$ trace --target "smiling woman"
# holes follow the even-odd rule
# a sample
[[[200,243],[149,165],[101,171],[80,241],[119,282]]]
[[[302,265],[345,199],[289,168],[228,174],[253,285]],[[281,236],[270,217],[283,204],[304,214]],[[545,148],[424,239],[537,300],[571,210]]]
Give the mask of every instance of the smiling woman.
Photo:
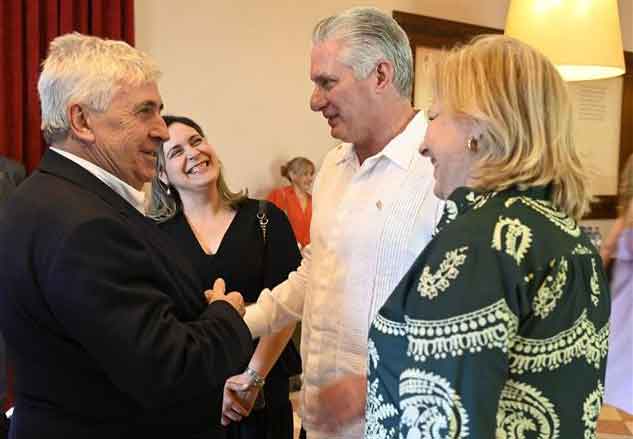
[[[434,98],[422,151],[435,165],[436,193],[446,200],[446,210],[434,237],[398,285],[373,322],[369,338],[369,365],[366,425],[371,437],[418,437],[431,430],[439,437],[482,439],[510,436],[528,426],[536,437],[556,438],[594,437],[604,386],[610,301],[605,273],[596,250],[576,224],[589,205],[586,175],[575,148],[566,87],[553,65],[541,54],[515,39],[502,36],[484,36],[448,53],[435,64]]]
[[[175,239],[173,251],[186,257],[195,269],[201,289],[207,289],[220,277],[224,279],[229,290],[236,290],[242,293],[246,302],[255,302],[263,288],[272,288],[285,279],[299,264],[300,256],[292,230],[284,213],[272,204],[247,198],[243,192],[233,193],[225,183],[221,162],[214,147],[208,142],[201,127],[188,117],[164,116],[169,132],[169,139],[158,150],[157,171],[152,183],[152,195],[148,214],[160,222],[160,227]],[[272,370],[258,370],[248,378],[257,377],[246,395],[256,395],[263,382],[260,378],[269,374],[263,390],[267,405],[240,422],[231,424],[228,429],[228,439],[253,439],[263,437],[291,439],[293,430],[293,417],[289,397],[289,375],[297,374],[298,354],[289,343]],[[274,336],[263,338],[260,344],[264,350],[269,342],[282,349],[294,328],[294,324]],[[240,420],[243,412],[223,411],[223,423]]]
[[[476,125],[466,118],[457,116],[442,109],[440,103],[435,102],[427,112],[429,122],[424,141],[420,151],[423,156],[429,157],[435,169],[434,173],[435,183],[434,193],[441,199],[446,199],[456,189],[461,186],[466,186],[470,179],[474,165],[477,160],[476,148],[477,140],[481,134]],[[465,144],[471,147],[465,148]]]
[[[192,191],[209,191],[211,197],[219,197],[223,204],[235,206],[244,199],[246,193],[242,192],[233,193],[228,187],[223,176],[222,165],[214,148],[206,142],[202,128],[195,122],[189,118],[176,116],[163,116],[164,121],[170,128],[169,133],[170,139],[157,149],[156,175],[152,182],[152,188],[149,215],[157,221],[161,222],[171,219],[183,208],[180,191],[173,187],[170,178],[175,180],[178,187],[182,186],[185,193]],[[189,179],[189,175],[192,168],[189,164],[189,157],[197,158],[196,165],[206,166],[205,171],[200,178]],[[170,175],[168,168],[171,168],[173,175]],[[190,166],[187,171],[186,166]]]

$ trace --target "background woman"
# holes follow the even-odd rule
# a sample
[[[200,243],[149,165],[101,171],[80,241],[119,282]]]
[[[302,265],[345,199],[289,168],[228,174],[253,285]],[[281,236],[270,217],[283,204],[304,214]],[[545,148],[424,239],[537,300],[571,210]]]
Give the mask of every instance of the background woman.
[[[608,237],[601,248],[601,254],[605,262],[609,262],[613,257],[613,266],[611,287],[612,303],[612,312],[610,322],[609,349],[606,377],[605,402],[629,413],[633,414],[633,334],[632,330],[633,308],[633,155],[631,155],[626,164],[621,177],[619,215]]]
[[[594,437],[603,392],[610,302],[606,278],[596,251],[576,223],[588,209],[590,199],[585,172],[574,146],[571,109],[566,87],[553,65],[542,55],[521,42],[504,36],[486,36],[454,51],[438,62],[435,77],[435,101],[428,113],[429,124],[421,151],[435,165],[435,194],[448,201],[437,235],[427,246],[376,317],[370,331],[366,437],[436,437],[482,439],[514,437],[565,438]]]
[[[223,179],[221,163],[214,148],[206,141],[202,128],[188,117],[164,116],[171,137],[158,151],[157,174],[153,181],[149,215],[160,222],[162,228],[180,243],[179,251],[183,252],[195,267],[201,287],[212,285],[216,278],[224,278],[227,289],[241,292],[246,302],[255,302],[262,288],[271,288],[287,278],[300,262],[300,256],[292,230],[284,213],[273,205],[265,202],[263,212],[259,201],[247,198],[244,194],[231,192]],[[241,422],[231,424],[227,430],[227,437],[245,439],[273,438],[290,439],[293,433],[293,416],[288,394],[288,376],[299,373],[296,369],[298,355],[292,345],[288,345],[268,376],[264,391],[266,407],[254,411]],[[257,385],[267,375],[267,371],[252,371]],[[291,326],[274,337],[285,338],[295,327]]]
[[[314,177],[315,167],[313,163],[308,159],[304,157],[295,157],[281,167],[281,175],[290,181],[290,185],[273,190],[266,198],[286,213],[290,222],[298,242],[301,248],[305,247],[310,241],[310,224],[312,213],[312,204],[311,189]]]

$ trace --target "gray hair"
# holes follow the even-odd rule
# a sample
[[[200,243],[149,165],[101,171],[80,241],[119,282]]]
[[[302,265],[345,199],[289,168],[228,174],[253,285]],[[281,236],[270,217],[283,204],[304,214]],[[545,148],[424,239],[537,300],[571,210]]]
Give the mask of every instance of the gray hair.
[[[50,43],[48,55],[44,62],[38,83],[38,90],[41,103],[43,136],[49,144],[64,140],[67,136],[70,127],[66,109],[70,103],[82,103],[94,111],[101,112],[107,110],[113,96],[123,84],[134,86],[157,80],[161,74],[155,62],[146,54],[121,41],[107,40],[75,33],[58,36]]]
[[[340,61],[352,68],[357,79],[365,79],[381,60],[387,60],[393,64],[395,73],[394,85],[401,96],[407,98],[411,98],[413,75],[413,57],[408,37],[402,28],[393,18],[376,8],[366,7],[356,7],[347,10],[337,15],[328,17],[322,20],[315,26],[312,37],[312,43],[316,45],[325,41],[335,39],[341,40],[347,49],[346,53]]]

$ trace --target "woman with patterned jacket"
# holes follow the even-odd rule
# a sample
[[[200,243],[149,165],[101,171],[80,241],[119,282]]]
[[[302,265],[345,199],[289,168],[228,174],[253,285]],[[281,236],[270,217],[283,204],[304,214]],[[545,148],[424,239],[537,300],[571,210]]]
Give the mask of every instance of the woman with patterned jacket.
[[[436,235],[398,285],[373,322],[370,332],[366,438],[538,438],[543,439],[594,438],[604,387],[610,301],[601,259],[577,223],[589,206],[590,197],[585,172],[574,145],[571,109],[566,87],[553,65],[542,55],[521,42],[505,36],[485,36],[448,53],[434,64],[434,102],[428,113],[429,125],[421,151],[435,165],[435,194],[448,201]]]

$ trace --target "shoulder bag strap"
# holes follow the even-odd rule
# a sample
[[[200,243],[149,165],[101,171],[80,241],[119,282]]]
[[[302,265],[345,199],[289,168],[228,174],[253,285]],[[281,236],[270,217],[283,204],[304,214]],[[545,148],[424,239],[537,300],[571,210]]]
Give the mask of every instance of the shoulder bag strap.
[[[264,243],[266,243],[266,239],[267,225],[269,221],[268,217],[266,213],[267,206],[267,202],[264,200],[259,200],[259,204],[257,216],[260,226]]]

